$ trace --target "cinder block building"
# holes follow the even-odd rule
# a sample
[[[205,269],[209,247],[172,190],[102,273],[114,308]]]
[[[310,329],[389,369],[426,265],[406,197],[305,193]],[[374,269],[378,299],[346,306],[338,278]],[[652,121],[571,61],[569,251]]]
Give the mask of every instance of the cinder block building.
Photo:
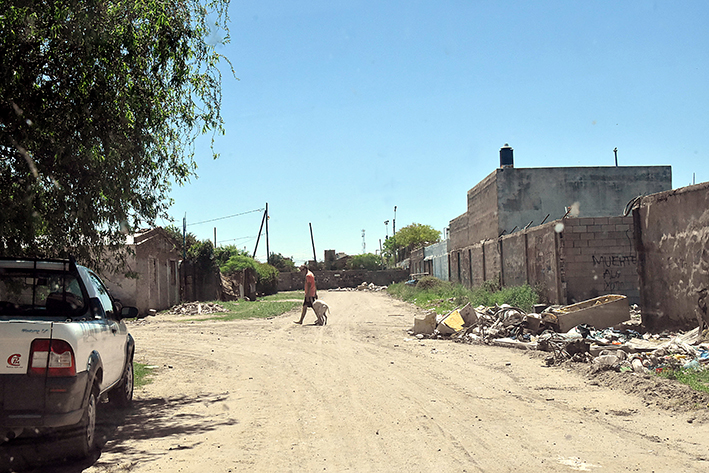
[[[450,221],[448,251],[450,280],[472,288],[492,279],[506,286],[529,284],[537,287],[546,302],[568,304],[610,293],[626,294],[633,303],[640,302],[637,253],[632,216],[626,214],[628,203],[638,196],[657,193],[672,189],[671,166],[568,167],[562,168],[514,168],[513,149],[506,145],[500,151],[500,167],[467,192],[467,212]],[[412,267],[416,264],[412,256]]]
[[[628,202],[635,197],[666,191],[672,188],[671,166],[614,166],[592,167],[528,168],[514,168],[513,149],[506,145],[500,151],[500,166],[467,193],[467,212],[450,221],[450,250],[454,251],[480,242],[561,218],[567,214],[576,217],[612,217],[622,215]]]

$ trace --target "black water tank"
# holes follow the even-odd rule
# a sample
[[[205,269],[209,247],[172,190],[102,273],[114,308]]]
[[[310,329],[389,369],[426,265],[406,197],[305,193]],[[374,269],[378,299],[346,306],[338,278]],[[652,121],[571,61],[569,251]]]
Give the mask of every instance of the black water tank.
[[[513,150],[507,143],[500,149],[500,167],[514,167]]]

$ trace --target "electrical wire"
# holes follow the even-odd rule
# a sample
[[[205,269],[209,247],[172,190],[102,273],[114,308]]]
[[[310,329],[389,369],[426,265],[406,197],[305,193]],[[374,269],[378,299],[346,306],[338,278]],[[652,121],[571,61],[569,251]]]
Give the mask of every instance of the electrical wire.
[[[191,226],[206,223],[212,222],[216,221],[235,217],[245,215],[250,213],[261,212],[265,210],[265,208],[259,208],[261,209],[257,209],[244,212],[236,214],[223,217],[197,222],[187,224],[187,226]]]

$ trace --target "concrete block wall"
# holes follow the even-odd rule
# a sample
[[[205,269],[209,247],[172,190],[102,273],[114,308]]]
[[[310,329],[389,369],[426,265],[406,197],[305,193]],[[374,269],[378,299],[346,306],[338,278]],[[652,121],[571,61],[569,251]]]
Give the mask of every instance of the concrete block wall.
[[[637,232],[639,269],[642,294],[643,323],[650,328],[676,327],[689,329],[698,326],[697,316],[702,312],[699,306],[702,289],[709,290],[709,182],[643,197],[639,208],[633,211]]]
[[[528,284],[537,288],[543,301],[556,304],[571,304],[606,294],[625,294],[631,303],[640,303],[639,282],[637,270],[637,258],[633,236],[633,216],[623,217],[574,218],[557,221],[451,252],[451,281],[470,287],[480,286],[485,281],[499,281],[505,286],[517,286]],[[562,224],[563,231],[557,231]]]
[[[640,303],[640,293],[638,271],[638,262],[634,239],[632,216],[619,217],[569,218],[562,221],[564,228],[559,234],[560,258],[560,273],[565,300],[570,304],[607,294],[617,294],[626,295],[630,303]]]
[[[544,301],[561,301],[561,282],[559,278],[558,236],[555,230],[555,222],[538,227],[532,228],[526,232],[527,240],[527,272],[530,283],[536,287],[540,293],[540,298]]]
[[[602,166],[598,167],[515,168],[497,169],[496,174],[498,193],[499,231],[506,229],[509,233],[514,227],[523,228],[531,221],[539,222],[549,213],[552,221],[563,217],[563,208],[577,204],[580,213],[578,217],[584,218],[614,216],[622,214],[627,203],[638,195],[666,191],[672,188],[672,175],[670,166]]]
[[[484,272],[486,269],[483,264],[472,264],[472,278],[471,283],[473,288],[481,285],[485,280],[485,276]],[[483,245],[481,244],[476,246],[468,248],[472,262],[483,262]]]
[[[449,226],[449,251],[460,249],[469,246],[468,223],[468,214],[466,213],[450,221]],[[454,272],[453,267],[451,267],[451,272]]]
[[[501,252],[502,256],[502,265],[501,282],[503,286],[521,286],[528,282],[527,261],[527,240],[524,233],[521,232],[510,237],[500,239]]]
[[[485,241],[481,244],[483,252],[485,271],[485,281],[492,280],[499,282],[502,274],[502,255],[500,249],[499,240],[498,239]]]
[[[477,244],[487,238],[497,238],[500,232],[498,222],[499,220],[498,191],[497,175],[500,170],[496,170],[485,178],[467,193],[467,207],[468,227],[467,232],[468,238],[463,246],[467,246]]]

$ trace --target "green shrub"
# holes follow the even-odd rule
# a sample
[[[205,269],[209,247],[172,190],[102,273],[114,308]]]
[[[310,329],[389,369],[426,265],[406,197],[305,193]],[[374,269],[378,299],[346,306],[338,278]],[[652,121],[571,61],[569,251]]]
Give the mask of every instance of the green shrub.
[[[234,245],[228,245],[224,246],[221,246],[214,249],[214,259],[216,263],[220,268],[227,263],[229,259],[233,256],[243,255],[244,256],[248,256],[248,252],[245,251],[238,248]]]
[[[448,287],[450,286],[450,283],[441,280],[433,276],[425,276],[417,281],[416,288],[421,290]]]
[[[256,288],[257,292],[265,294],[276,294],[278,285],[279,273],[277,268],[269,264],[261,263],[246,255],[242,254],[238,254],[230,257],[227,262],[219,267],[222,273],[227,275],[237,273],[249,268],[253,269],[257,276],[257,283]]]
[[[257,292],[262,293],[267,295],[276,293],[278,288],[279,270],[271,265],[263,263],[257,263],[256,270],[258,275],[257,282]]]
[[[247,268],[250,268],[258,272],[257,265],[258,265],[257,261],[250,257],[242,254],[238,254],[230,257],[227,262],[221,265],[219,269],[222,273],[227,274],[231,274],[242,271]]]

